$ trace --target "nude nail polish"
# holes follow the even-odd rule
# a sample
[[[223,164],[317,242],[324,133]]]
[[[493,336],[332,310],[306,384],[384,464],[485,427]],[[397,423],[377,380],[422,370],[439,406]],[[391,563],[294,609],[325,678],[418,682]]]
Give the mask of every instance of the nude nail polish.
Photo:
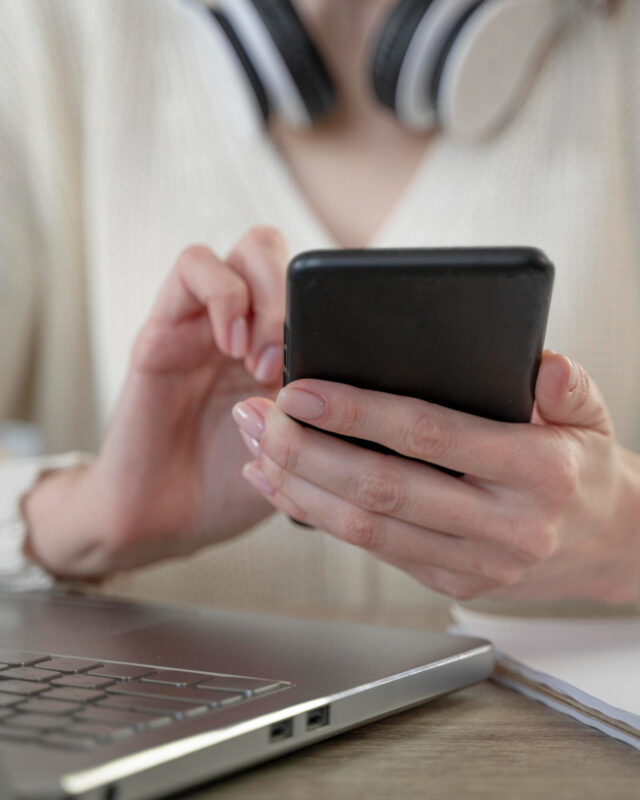
[[[238,317],[231,323],[230,338],[230,353],[233,358],[242,358],[246,355],[248,344],[248,327],[247,320],[243,317]]]
[[[270,495],[274,494],[274,490],[263,472],[253,464],[246,464],[243,468],[242,473],[243,477],[261,493]]]
[[[255,379],[260,383],[267,384],[273,383],[278,377],[282,368],[282,347],[278,345],[272,345],[265,348],[259,359],[254,375]]]
[[[264,421],[260,414],[251,406],[246,402],[240,402],[235,405],[232,410],[232,416],[239,428],[255,440],[259,441],[264,433]]]
[[[258,440],[251,436],[241,429],[240,434],[243,440],[249,451],[253,456],[254,458],[258,458],[261,454],[260,446]]]
[[[304,420],[313,420],[319,418],[324,412],[326,404],[322,397],[313,393],[300,389],[285,387],[278,395],[276,402],[276,406],[285,413],[292,417]]]

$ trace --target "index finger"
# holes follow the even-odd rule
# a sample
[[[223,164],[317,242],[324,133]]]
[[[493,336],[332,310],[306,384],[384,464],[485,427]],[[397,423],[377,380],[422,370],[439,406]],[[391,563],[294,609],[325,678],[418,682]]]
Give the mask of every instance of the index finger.
[[[233,357],[241,357],[244,353],[235,352],[232,327],[235,321],[246,320],[250,307],[250,296],[246,281],[224,262],[209,248],[203,245],[191,245],[180,254],[170,274],[160,290],[151,311],[151,319],[160,320],[175,326],[207,312],[217,345],[221,351]]]
[[[282,365],[283,324],[285,313],[285,279],[288,256],[288,246],[282,234],[275,228],[260,226],[252,229],[239,241],[227,258],[227,263],[246,281],[251,297],[251,308],[253,316],[251,323],[251,338],[247,360],[247,367],[261,383],[269,383],[281,377]]]
[[[527,424],[497,422],[413,398],[404,397],[318,380],[303,379],[287,385],[277,396],[276,405],[286,414],[326,431],[379,443],[402,455],[504,485],[528,485],[532,479],[531,463],[548,448],[548,438],[544,436],[544,428]]]

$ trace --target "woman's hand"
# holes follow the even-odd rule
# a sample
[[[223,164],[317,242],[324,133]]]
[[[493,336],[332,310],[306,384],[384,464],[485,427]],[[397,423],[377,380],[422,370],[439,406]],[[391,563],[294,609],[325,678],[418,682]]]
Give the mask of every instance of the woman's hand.
[[[229,413],[238,399],[260,392],[273,397],[281,385],[285,279],[287,249],[282,236],[271,228],[258,228],[247,233],[224,262],[204,246],[191,246],[179,257],[134,345],[126,382],[96,462],[90,467],[46,476],[27,497],[23,506],[29,526],[28,553],[55,574],[65,576],[100,576],[114,570],[130,568],[165,557],[185,554],[250,527],[271,510],[239,477],[245,452]]]
[[[274,402],[256,397],[234,408],[234,416],[246,435],[255,460],[244,467],[244,475],[277,509],[376,554],[434,589],[464,600],[486,594],[514,598],[555,598],[582,597],[614,602],[638,601],[638,559],[640,523],[640,458],[616,445],[610,418],[600,393],[581,367],[550,351],[543,358],[537,382],[533,425],[495,422],[416,400],[315,380],[298,381],[282,390]],[[297,424],[292,417],[324,430],[377,442],[404,455],[464,473],[459,479],[426,464],[370,451]]]

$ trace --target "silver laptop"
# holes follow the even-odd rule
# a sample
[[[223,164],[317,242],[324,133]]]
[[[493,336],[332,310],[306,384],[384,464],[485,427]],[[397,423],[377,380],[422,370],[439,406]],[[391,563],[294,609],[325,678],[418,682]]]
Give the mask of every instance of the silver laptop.
[[[307,745],[486,678],[494,668],[491,644],[481,639],[373,626],[297,620],[264,615],[145,605],[57,592],[39,592],[26,594],[0,593],[0,797],[4,800],[55,800],[69,797],[90,800],[134,800],[161,797]]]

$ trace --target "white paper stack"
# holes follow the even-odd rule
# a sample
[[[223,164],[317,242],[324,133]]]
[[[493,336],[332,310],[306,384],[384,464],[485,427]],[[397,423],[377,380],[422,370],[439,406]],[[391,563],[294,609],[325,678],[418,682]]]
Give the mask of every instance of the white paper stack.
[[[457,606],[452,611],[457,631],[484,637],[492,641],[497,651],[495,680],[578,720],[640,749],[640,617],[587,619],[549,619],[508,617],[482,613]]]

